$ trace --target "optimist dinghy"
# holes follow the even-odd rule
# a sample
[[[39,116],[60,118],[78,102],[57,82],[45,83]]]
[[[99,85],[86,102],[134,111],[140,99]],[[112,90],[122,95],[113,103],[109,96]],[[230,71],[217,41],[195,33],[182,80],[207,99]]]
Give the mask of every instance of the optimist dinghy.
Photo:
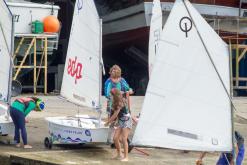
[[[233,123],[232,125],[233,118],[232,105],[230,93],[230,71],[229,50],[228,46],[217,34],[195,9],[188,0],[176,0],[175,4],[165,25],[162,31],[158,52],[152,72],[141,113],[134,135],[132,142],[134,146],[144,146],[168,148],[181,150],[200,151],[231,151],[233,148]]]
[[[101,113],[100,104],[101,92],[102,62],[102,43],[102,22],[97,12],[94,1],[90,0],[77,0],[75,6],[69,43],[61,91],[61,95],[68,101],[80,106],[86,106]],[[50,137],[45,137],[45,147],[51,148],[53,143],[91,143],[106,142],[107,140],[109,128],[104,126],[104,122],[101,121],[101,117],[97,118],[93,118],[86,116],[77,115],[73,117],[51,117],[45,118],[48,122]]]

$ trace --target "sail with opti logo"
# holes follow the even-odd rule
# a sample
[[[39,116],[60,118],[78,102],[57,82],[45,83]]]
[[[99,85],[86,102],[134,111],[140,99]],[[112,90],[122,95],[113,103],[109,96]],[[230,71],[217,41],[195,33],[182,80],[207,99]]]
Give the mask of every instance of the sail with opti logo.
[[[99,105],[100,92],[100,80],[101,70],[100,66],[101,50],[100,44],[101,38],[100,34],[101,26],[100,19],[99,17],[93,1],[88,1],[77,0],[75,7],[71,30],[70,37],[67,54],[62,85],[61,91],[61,95],[70,101],[74,103],[79,105],[91,107],[95,107]]]
[[[9,114],[8,112],[11,99],[11,92],[12,70],[12,64],[13,42],[13,18],[12,14],[9,9],[4,0],[0,0],[0,9],[1,13],[0,20],[0,63],[1,61],[0,70],[0,135],[5,135],[13,133],[13,124],[11,120],[10,119]]]
[[[51,149],[52,143],[71,143],[75,144],[88,143],[106,142],[108,135],[108,127],[105,127],[103,121],[101,121],[101,111],[99,111],[100,107],[101,87],[102,68],[101,70],[102,60],[101,52],[102,46],[101,42],[102,34],[102,22],[98,15],[94,2],[91,0],[76,0],[68,48],[65,66],[61,91],[61,95],[70,102],[71,102],[79,106],[84,106],[89,107],[93,110],[96,110],[100,113],[99,117],[91,117],[87,115],[81,115],[58,117],[47,117],[46,120],[48,121],[50,137],[45,137],[45,146]]]
[[[162,30],[162,11],[161,7],[160,0],[154,0],[153,3],[152,14],[150,26],[149,39],[149,61],[149,77],[150,75],[151,74],[157,52],[159,44],[160,37]]]
[[[133,145],[160,147],[184,150],[207,151],[231,151],[233,147],[232,144],[232,113],[230,91],[230,77],[229,52],[227,44],[224,42],[203,18],[193,7],[188,0],[176,0],[175,4],[163,29],[161,36],[158,53],[156,57],[154,66],[148,86],[143,106],[138,124],[134,134],[133,141]]]

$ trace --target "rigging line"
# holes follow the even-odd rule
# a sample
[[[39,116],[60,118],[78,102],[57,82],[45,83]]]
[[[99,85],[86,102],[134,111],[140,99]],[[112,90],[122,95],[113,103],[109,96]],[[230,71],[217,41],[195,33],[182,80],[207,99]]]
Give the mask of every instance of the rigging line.
[[[5,0],[3,0],[3,1],[6,6],[8,10],[10,15],[11,15],[12,18],[13,16],[13,15],[7,4]]]
[[[204,47],[209,58],[211,63],[212,63],[213,67],[217,74],[218,78],[219,78],[224,89],[227,95],[234,110],[237,111],[237,110],[232,101],[230,94],[229,94],[225,85],[219,73],[213,60],[210,54],[204,41],[202,38],[202,37],[199,31],[198,30],[198,29],[189,10],[186,4],[185,5],[185,0],[183,0],[184,5],[194,25],[196,30],[199,37],[202,42],[203,46]]]

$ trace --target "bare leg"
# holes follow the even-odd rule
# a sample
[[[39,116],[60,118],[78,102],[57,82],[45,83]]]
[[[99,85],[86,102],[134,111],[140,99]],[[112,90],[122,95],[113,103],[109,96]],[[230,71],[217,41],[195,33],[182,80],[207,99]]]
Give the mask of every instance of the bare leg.
[[[130,130],[129,128],[123,128],[122,131],[122,141],[124,149],[124,158],[120,161],[128,161],[128,141],[127,141]]]
[[[202,152],[199,157],[200,158],[196,161],[196,165],[202,165],[203,160],[204,156],[205,158],[206,152]]]
[[[113,138],[115,130],[115,129],[112,125],[111,127],[110,125],[107,139],[107,143],[111,144],[114,143]]]
[[[117,155],[112,158],[121,158],[121,149],[120,142],[121,128],[117,128],[115,131],[113,141],[114,139],[115,146],[117,151]]]

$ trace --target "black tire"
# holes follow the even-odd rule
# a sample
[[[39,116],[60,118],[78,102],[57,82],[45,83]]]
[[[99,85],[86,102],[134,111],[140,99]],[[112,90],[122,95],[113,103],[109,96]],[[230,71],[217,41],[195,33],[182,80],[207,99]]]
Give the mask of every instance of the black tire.
[[[52,149],[52,142],[51,138],[46,137],[44,140],[44,144],[45,148],[50,149]]]
[[[115,149],[116,148],[114,143],[113,143],[109,145],[111,146],[110,147],[113,149]]]

